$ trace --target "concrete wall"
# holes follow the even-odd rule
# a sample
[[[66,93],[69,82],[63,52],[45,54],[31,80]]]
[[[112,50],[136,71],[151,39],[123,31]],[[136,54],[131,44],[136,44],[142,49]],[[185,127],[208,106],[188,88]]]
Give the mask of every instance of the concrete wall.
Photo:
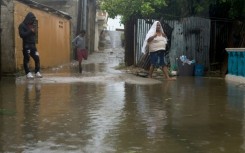
[[[16,65],[15,58],[14,45],[15,47],[14,40],[14,25],[13,4],[13,0],[3,0],[2,3],[3,4],[1,7],[1,26],[2,30],[1,37],[1,51],[2,49],[1,58],[1,68],[2,72],[7,73],[11,73],[16,71]]]

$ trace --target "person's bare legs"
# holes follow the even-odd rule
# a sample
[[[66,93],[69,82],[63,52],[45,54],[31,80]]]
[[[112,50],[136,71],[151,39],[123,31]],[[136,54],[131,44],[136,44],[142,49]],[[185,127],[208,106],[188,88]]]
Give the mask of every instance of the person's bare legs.
[[[151,78],[152,78],[152,75],[154,70],[154,66],[151,64],[149,71],[149,73],[148,77]]]
[[[171,78],[169,75],[167,66],[163,66],[162,69],[163,72],[166,79],[169,80],[176,80],[176,78]]]
[[[82,64],[81,63],[83,62],[79,61],[79,73],[82,73]]]

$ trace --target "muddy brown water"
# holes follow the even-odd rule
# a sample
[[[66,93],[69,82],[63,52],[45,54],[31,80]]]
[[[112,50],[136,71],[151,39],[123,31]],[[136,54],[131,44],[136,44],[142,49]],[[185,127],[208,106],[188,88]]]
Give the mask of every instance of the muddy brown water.
[[[7,153],[245,153],[245,116],[244,112],[245,94],[245,85],[218,78],[198,77],[178,77],[176,81],[165,81],[161,79],[149,79],[126,74],[113,68],[121,59],[118,53],[112,53],[109,49],[108,56],[99,52],[97,56],[89,56],[94,62],[84,61],[84,70],[83,74],[78,73],[77,65],[73,63],[68,66],[62,66],[45,71],[43,79],[27,80],[23,77],[13,78],[3,78],[0,82],[0,153]],[[104,55],[104,64],[94,63]]]
[[[91,73],[85,72],[83,76],[58,74],[54,73],[42,78],[46,81],[19,81],[14,78],[3,78],[0,82],[0,152],[12,153],[245,153],[245,117],[244,113],[245,91],[245,85],[232,82],[228,82],[223,79],[216,78],[194,77],[180,77],[175,81],[158,81],[161,83],[151,84],[138,84],[137,82],[131,83],[126,82],[121,79],[112,79],[121,74],[116,72],[112,78],[105,76],[103,67],[90,65],[88,69],[92,70],[97,68],[101,77],[92,77]],[[50,76],[55,81],[47,81]],[[61,76],[58,80],[56,76]],[[77,81],[84,79],[86,81]],[[62,76],[64,80],[62,84]],[[89,81],[85,79],[89,77]]]

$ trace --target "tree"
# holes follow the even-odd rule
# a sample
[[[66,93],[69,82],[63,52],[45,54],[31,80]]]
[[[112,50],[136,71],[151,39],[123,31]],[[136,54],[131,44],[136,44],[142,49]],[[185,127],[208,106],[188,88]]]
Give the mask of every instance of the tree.
[[[156,10],[158,8],[166,7],[167,5],[166,0],[97,0],[99,1],[99,5],[102,10],[106,10],[111,18],[115,18],[118,15],[123,16],[122,23],[124,23],[131,19],[129,18],[136,17],[140,17],[149,18]]]
[[[210,17],[218,18],[222,18],[235,20],[239,20],[244,21],[245,17],[245,1],[243,0],[217,0],[214,2],[210,3],[209,7],[210,11]]]
[[[216,17],[220,17],[219,16],[231,19],[240,19],[244,20],[245,16],[245,0],[98,0],[100,6],[102,10],[106,10],[111,18],[113,18],[120,14],[123,18],[123,24],[133,16],[141,18],[155,18],[164,17],[169,19],[173,19],[185,17],[190,16],[197,16],[210,17],[209,15]]]

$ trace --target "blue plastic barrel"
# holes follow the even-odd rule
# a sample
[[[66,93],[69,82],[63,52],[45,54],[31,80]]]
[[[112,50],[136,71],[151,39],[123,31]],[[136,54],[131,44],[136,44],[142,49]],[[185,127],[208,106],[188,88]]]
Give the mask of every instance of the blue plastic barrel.
[[[244,64],[243,57],[243,53],[242,52],[238,52],[237,55],[238,53],[237,60],[238,66],[237,64],[238,70],[237,75],[239,76],[243,76],[243,64],[244,66],[243,62]]]
[[[204,65],[200,64],[195,64],[195,76],[203,76],[204,74]]]

